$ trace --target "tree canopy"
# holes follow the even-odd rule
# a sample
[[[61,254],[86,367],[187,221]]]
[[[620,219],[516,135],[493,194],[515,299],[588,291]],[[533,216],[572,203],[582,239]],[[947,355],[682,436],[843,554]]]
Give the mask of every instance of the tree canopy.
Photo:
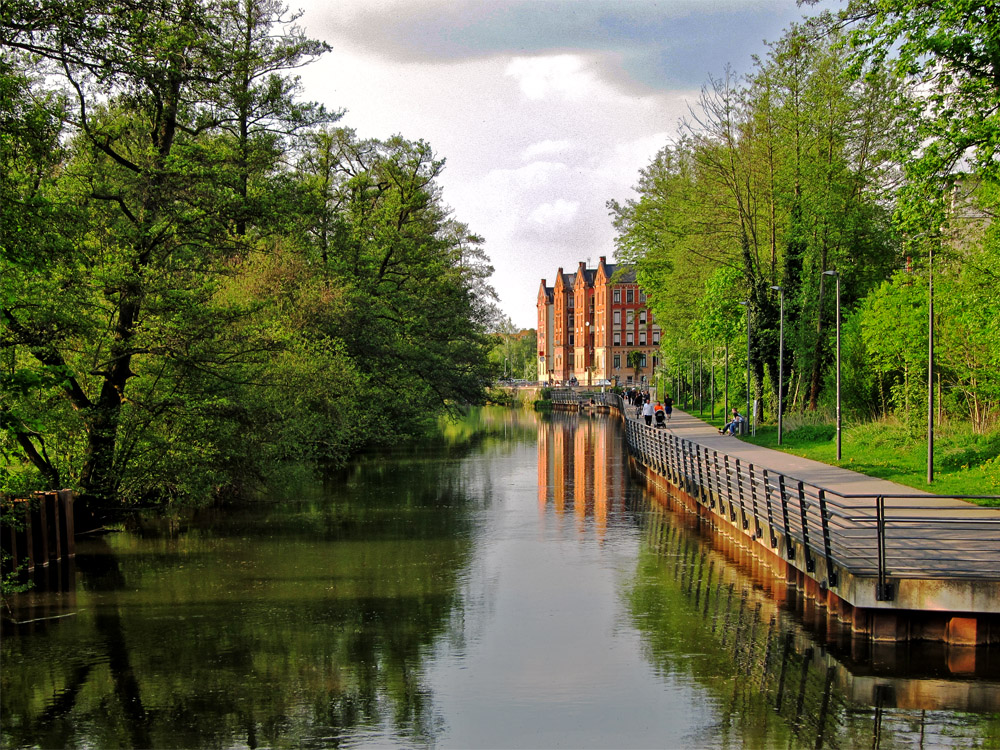
[[[839,14],[826,13],[789,28],[743,80],[728,73],[708,81],[696,112],[640,175],[635,200],[609,203],[618,233],[618,259],[634,266],[664,334],[663,366],[668,369],[697,352],[738,340],[750,315],[753,395],[775,406],[779,391],[786,409],[816,409],[832,399],[834,294],[824,270],[839,273],[844,336],[848,337],[845,406],[851,414],[873,417],[895,411],[915,427],[926,418],[927,359],[928,277],[935,279],[938,350],[935,365],[948,388],[947,410],[985,430],[996,424],[999,338],[993,335],[1000,307],[983,293],[997,284],[996,213],[1000,51],[997,12],[992,2],[897,0],[851,0]],[[785,381],[778,387],[779,293],[785,300]]]
[[[276,0],[75,0],[55,3],[12,3],[0,24],[0,346],[2,350],[0,441],[4,490],[72,486],[98,507],[241,490],[258,485],[276,460],[309,460],[336,465],[364,446],[422,431],[427,422],[456,403],[479,401],[490,378],[488,326],[495,304],[481,239],[450,215],[437,182],[444,163],[427,144],[398,137],[376,142],[335,126],[340,114],[301,100],[295,70],[324,52]]]

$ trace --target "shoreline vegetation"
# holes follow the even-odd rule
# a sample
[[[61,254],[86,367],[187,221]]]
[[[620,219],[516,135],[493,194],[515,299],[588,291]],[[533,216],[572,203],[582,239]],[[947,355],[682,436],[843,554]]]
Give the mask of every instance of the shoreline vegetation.
[[[444,162],[424,140],[368,138],[338,124],[342,113],[302,99],[296,71],[330,50],[326,44],[306,37],[297,15],[273,0],[137,3],[66,0],[55,4],[16,3],[0,28],[0,496],[67,487],[79,492],[81,517],[94,524],[119,510],[249,497],[288,462],[336,468],[364,450],[426,433],[457,404],[482,403],[495,372],[488,355],[499,316],[483,239],[455,217],[439,184]]]
[[[989,3],[845,0],[839,12],[824,12],[789,27],[743,77],[726,70],[705,84],[697,110],[640,174],[633,200],[608,203],[617,229],[616,260],[633,269],[662,334],[656,378],[675,395],[696,393],[702,370],[728,368],[731,403],[759,402],[769,419],[780,410],[789,417],[783,449],[835,464],[829,415],[838,407],[844,419],[842,465],[923,490],[969,495],[997,493],[1000,416],[1000,154],[1000,65],[996,11]],[[935,420],[935,480],[925,483],[928,419]],[[776,428],[763,427],[755,441],[776,448]]]

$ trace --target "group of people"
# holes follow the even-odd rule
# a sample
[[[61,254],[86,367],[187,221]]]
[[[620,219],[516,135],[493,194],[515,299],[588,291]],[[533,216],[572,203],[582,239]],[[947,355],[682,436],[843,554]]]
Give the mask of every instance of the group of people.
[[[664,397],[663,401],[652,401],[648,391],[642,391],[636,388],[629,388],[624,395],[625,400],[636,409],[636,417],[642,417],[647,425],[653,425],[655,419],[656,427],[664,427],[671,417],[673,404],[673,399],[668,395]],[[745,419],[739,412],[737,408],[733,408],[730,420],[719,430],[720,434],[736,435],[743,431],[743,426]]]
[[[647,425],[652,425],[655,418],[656,427],[666,427],[666,421],[670,420],[672,412],[673,400],[669,395],[665,396],[662,402],[658,400],[651,400],[650,394],[636,389],[630,389],[624,394],[627,402],[636,408],[636,417],[642,416]]]

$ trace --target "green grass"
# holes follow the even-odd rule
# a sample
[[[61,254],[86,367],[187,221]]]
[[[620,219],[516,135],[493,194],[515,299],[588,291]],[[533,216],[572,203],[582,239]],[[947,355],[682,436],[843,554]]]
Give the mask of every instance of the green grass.
[[[777,425],[765,425],[758,428],[756,436],[743,437],[748,442],[832,465],[842,466],[869,476],[881,478],[909,487],[942,495],[1000,495],[1000,431],[985,435],[977,435],[965,426],[940,429],[934,443],[934,482],[927,484],[927,444],[925,436],[913,437],[905,426],[888,421],[843,426],[842,435],[842,461],[836,461],[835,424],[817,421],[803,423],[796,418],[785,422],[782,445],[777,445]],[[972,501],[983,505],[1000,507],[1000,499]],[[705,418],[706,422],[721,426],[722,420]]]

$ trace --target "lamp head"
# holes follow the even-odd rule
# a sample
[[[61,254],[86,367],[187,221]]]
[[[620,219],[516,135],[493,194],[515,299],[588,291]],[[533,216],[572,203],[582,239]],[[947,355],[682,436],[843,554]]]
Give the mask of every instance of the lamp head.
[[[749,306],[749,301],[739,301],[738,304],[742,306]]]
[[[839,273],[835,270],[827,270],[822,272],[822,275],[835,276]]]
[[[779,292],[783,291],[782,287],[778,285],[773,285],[769,287],[769,288],[774,291],[779,291]]]

